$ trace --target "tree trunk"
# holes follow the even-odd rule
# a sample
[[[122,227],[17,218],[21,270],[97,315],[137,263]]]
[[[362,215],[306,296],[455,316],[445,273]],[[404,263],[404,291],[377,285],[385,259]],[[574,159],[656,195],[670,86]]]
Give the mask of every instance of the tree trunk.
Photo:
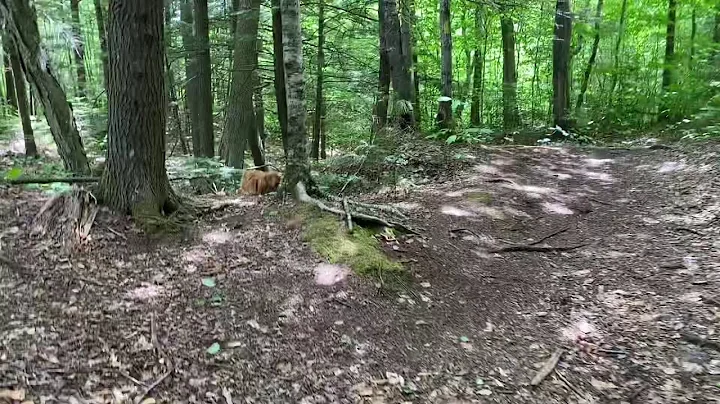
[[[313,128],[313,140],[311,157],[318,161],[320,153],[321,122],[324,115],[323,88],[323,83],[324,79],[323,75],[324,65],[324,43],[325,39],[324,32],[324,0],[319,0],[318,21],[318,42],[316,88],[315,112]]]
[[[28,80],[39,96],[42,103],[46,119],[49,125],[59,153],[67,170],[80,175],[89,174],[89,166],[83,145],[76,124],[71,107],[63,90],[53,73],[46,52],[41,46],[35,7],[31,6],[28,0],[0,0],[0,12],[6,24],[7,29],[17,47]]]
[[[213,110],[213,103],[210,54],[209,31],[208,4],[207,0],[194,0],[194,25],[195,41],[197,46],[195,54],[196,79],[196,84],[195,91],[197,112],[196,121],[197,124],[198,148],[193,150],[196,157],[206,157],[210,158],[214,156]]]
[[[284,188],[292,193],[298,199],[296,185],[301,181],[309,192],[315,188],[310,175],[310,169],[306,131],[305,82],[303,75],[302,42],[300,19],[300,9],[299,0],[280,0],[281,5],[284,67],[286,77],[287,107],[288,114],[287,129],[287,153],[286,168],[284,180]]]
[[[81,27],[79,9],[79,0],[70,0],[72,20],[73,48],[73,55],[76,67],[78,97],[83,98],[87,97],[86,90],[86,78],[84,47],[84,42],[81,31]]]
[[[393,109],[395,110],[398,116],[400,128],[414,130],[416,126],[413,111],[413,104],[414,100],[411,73],[408,68],[407,55],[403,54],[403,43],[400,23],[397,5],[397,0],[385,0],[385,28],[389,57],[391,81],[396,98]]]
[[[321,122],[321,143],[320,158],[324,160],[327,158],[327,141],[326,120],[327,108],[328,107],[324,106],[323,115]]]
[[[514,131],[520,124],[520,117],[517,102],[517,80],[515,62],[515,41],[514,24],[512,18],[506,14],[501,15],[501,24],[503,55],[503,117],[504,129],[506,133]]]
[[[609,94],[609,99],[611,102],[614,98],[614,92],[618,82],[619,76],[620,55],[621,45],[625,30],[628,4],[628,0],[623,0],[622,2],[618,36],[615,44],[614,51],[614,59],[613,70],[610,89]]]
[[[16,91],[14,83],[14,79],[9,54],[7,50],[3,56],[5,72],[4,73],[6,93],[5,94],[7,104],[11,106],[14,110],[18,110]]]
[[[253,73],[253,81],[254,93],[253,98],[256,124],[257,128],[257,134],[259,138],[262,152],[264,154],[266,147],[265,115],[263,92],[263,88],[264,88],[262,76],[259,71],[259,67],[256,67]],[[263,43],[262,38],[258,37],[257,43],[256,60],[256,66],[258,66],[258,62],[257,60],[262,50]]]
[[[416,41],[414,32],[415,20],[415,0],[402,0],[401,6],[401,39],[403,50],[403,55],[405,59],[406,68],[411,74],[410,78],[412,87],[412,92],[411,94],[413,102],[414,120],[415,127],[418,127],[421,119],[419,77],[417,63],[418,59]]]
[[[169,112],[172,118],[169,132],[175,134],[180,144],[182,154],[187,155],[189,151],[182,126],[182,121],[180,117],[178,101],[175,86],[175,78],[173,69],[167,55],[167,50],[172,42],[172,39],[168,33],[165,39],[165,64],[169,102],[168,104]],[[172,4],[173,0],[165,0],[165,23],[166,27],[170,25],[174,11]]]
[[[697,28],[696,10],[697,9],[693,8],[691,19],[691,33],[690,44],[689,61],[691,66],[695,53],[695,47]]]
[[[287,157],[288,151],[288,147],[287,143],[288,135],[288,109],[286,87],[284,59],[283,34],[282,16],[281,9],[281,0],[272,0],[272,21],[273,43],[274,81],[275,94],[279,124],[280,124],[283,149]]]
[[[439,24],[441,48],[441,97],[436,122],[441,129],[453,129],[452,98],[452,39],[450,17],[450,0],[440,0],[440,7]]]
[[[94,4],[95,12],[98,28],[99,41],[101,50],[101,56],[103,67],[103,78],[104,88],[107,94],[108,88],[108,80],[109,72],[107,46],[107,35],[103,11],[103,0],[94,0]]]
[[[234,56],[230,95],[227,107],[227,119],[224,136],[227,140],[228,150],[226,165],[237,168],[243,168],[245,150],[248,143],[257,144],[258,133],[256,125],[253,101],[253,90],[254,79],[253,74],[257,68],[257,40],[260,5],[260,0],[240,0],[238,6],[238,22],[236,31]],[[255,161],[256,165],[261,165],[265,163]]]
[[[386,126],[387,122],[390,83],[391,79],[390,74],[389,57],[385,29],[386,26],[384,0],[378,0],[379,37],[379,67],[378,90],[377,99],[375,104],[372,130],[373,136]]]
[[[198,108],[197,93],[197,67],[195,55],[196,47],[193,31],[193,5],[192,0],[181,0],[180,18],[182,23],[180,31],[185,58],[185,94],[186,110],[188,114],[188,122],[186,126],[190,128],[192,143],[193,155],[197,157],[202,148],[197,120]]]
[[[17,91],[16,92],[18,111],[21,121],[24,138],[25,151],[25,155],[29,157],[38,157],[38,152],[34,137],[33,129],[31,124],[25,77],[19,55],[16,46],[6,34],[4,42],[5,53],[9,56],[12,70],[12,76],[14,80],[14,87]]]
[[[143,217],[173,212],[175,206],[165,167],[164,138],[166,118],[166,108],[164,82],[163,2],[140,0],[111,0],[110,8],[111,13],[108,37],[110,54],[112,58],[110,66],[108,103],[109,109],[108,157],[100,184],[101,195],[105,203],[117,211]]]
[[[676,0],[668,0],[668,18],[666,32],[666,38],[664,60],[664,65],[662,75],[662,87],[663,93],[667,95],[673,82],[674,69],[675,41],[675,35],[676,17],[677,5]],[[661,101],[660,114],[660,119],[664,121],[671,119],[670,107],[665,97],[663,97],[663,101]]]
[[[483,10],[481,5],[476,5],[474,30],[475,48],[473,58],[472,98],[470,115],[471,117],[471,124],[476,127],[482,125],[480,114],[480,104],[481,98],[480,91],[484,79],[483,75],[484,55],[481,49],[481,42],[482,32],[485,30],[484,25],[485,24]]]
[[[569,0],[557,0],[556,4],[555,21],[555,39],[553,43],[553,114],[554,124],[565,130],[569,130],[571,125],[569,114],[570,110],[570,53],[572,33],[572,20]]]
[[[596,18],[594,29],[595,31],[593,44],[590,57],[582,79],[580,93],[579,93],[576,105],[576,110],[579,110],[582,106],[587,89],[592,70],[594,66],[598,51],[600,40],[600,33],[603,4],[603,0],[598,0],[595,19]]]

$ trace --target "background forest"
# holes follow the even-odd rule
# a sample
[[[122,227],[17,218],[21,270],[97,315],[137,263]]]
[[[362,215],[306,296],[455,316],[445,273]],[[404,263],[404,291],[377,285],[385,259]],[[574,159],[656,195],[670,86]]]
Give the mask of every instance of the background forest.
[[[452,143],[503,142],[535,143],[562,140],[589,142],[619,141],[637,135],[665,133],[675,138],[718,136],[718,51],[720,47],[720,10],[715,1],[584,1],[492,2],[459,0],[454,2],[392,1],[369,2],[320,0],[301,2],[302,45],[307,131],[315,160],[353,151],[365,155],[389,117],[391,123],[401,119],[428,137]],[[282,49],[273,44],[273,24],[279,24],[279,4],[250,1],[169,0],[165,8],[167,116],[166,156],[196,156],[186,164],[200,170],[216,170],[219,166],[201,159],[215,157],[231,167],[243,168],[246,148],[254,151],[255,165],[264,165],[263,146],[269,146],[270,163],[276,165],[286,106],[276,102],[284,84],[283,72],[273,68]],[[91,157],[103,157],[107,144],[107,2],[102,0],[35,1],[34,6],[40,42],[47,50],[46,60],[70,103],[84,144]],[[19,132],[23,126],[28,155],[35,155],[34,142],[43,151],[54,148],[43,115],[43,95],[24,80],[44,80],[22,69],[11,40],[4,43],[5,74],[2,78],[2,137],[14,151],[22,152]]]

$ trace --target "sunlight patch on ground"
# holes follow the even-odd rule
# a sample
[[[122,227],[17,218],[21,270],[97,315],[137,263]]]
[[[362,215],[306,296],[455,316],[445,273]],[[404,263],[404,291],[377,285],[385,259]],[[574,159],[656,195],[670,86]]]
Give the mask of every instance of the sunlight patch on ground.
[[[549,213],[564,215],[572,215],[574,212],[565,205],[561,203],[544,202],[542,205],[544,210]]]
[[[586,166],[595,168],[604,166],[605,165],[613,163],[615,161],[612,159],[601,159],[589,158],[584,160],[584,162]]]
[[[487,217],[500,220],[505,218],[505,214],[501,210],[497,208],[479,205],[473,205],[470,209],[474,212]]]
[[[223,244],[232,241],[233,235],[227,231],[217,230],[212,231],[204,234],[202,237],[203,242],[216,245]]]
[[[529,214],[521,210],[511,207],[506,206],[502,208],[503,212],[504,212],[510,216],[515,217],[520,217],[529,218],[533,217]]]
[[[478,164],[473,167],[473,170],[480,173],[487,174],[491,174],[498,175],[502,174],[502,171],[496,167],[489,165],[482,164]]]
[[[515,161],[514,159],[506,158],[496,158],[491,161],[491,165],[498,166],[509,166],[514,165]]]
[[[682,215],[666,214],[661,216],[660,219],[665,222],[685,225],[694,226],[701,226],[706,225],[716,219],[720,213],[720,204],[714,204],[706,207],[700,212],[688,215]]]
[[[315,278],[315,283],[319,285],[326,286],[333,285],[342,281],[350,274],[350,270],[347,266],[330,264],[326,263],[322,263],[314,268]]]
[[[146,301],[157,297],[163,294],[166,288],[158,285],[147,285],[139,287],[127,292],[126,295],[129,299],[136,300]]]
[[[657,172],[662,174],[680,171],[684,170],[688,166],[683,162],[678,162],[670,161],[662,163],[657,169]]]
[[[441,211],[443,214],[460,217],[469,217],[474,216],[476,215],[472,212],[453,206],[447,205],[445,205],[441,207]]]
[[[454,191],[446,192],[445,196],[452,198],[456,198],[461,197],[466,194],[472,192],[481,192],[483,191],[479,188],[468,188],[459,190]]]
[[[615,180],[611,174],[607,173],[592,171],[581,169],[568,169],[567,171],[574,174],[585,177],[590,179],[595,180],[611,183],[615,182]]]
[[[396,202],[398,203],[393,203],[389,205],[395,207],[405,210],[415,210],[421,207],[418,203],[410,202]]]
[[[599,332],[596,326],[592,323],[584,316],[577,314],[571,316],[571,324],[561,329],[562,336],[567,340],[572,342],[576,342],[579,340],[598,339],[599,335]]]
[[[187,251],[183,255],[183,259],[187,262],[193,263],[197,264],[205,262],[209,256],[209,252],[205,249],[197,248],[197,247]]]
[[[557,189],[549,187],[544,187],[528,185],[524,185],[516,183],[512,183],[508,184],[503,184],[503,188],[511,189],[529,194],[542,195],[549,195],[558,193]]]

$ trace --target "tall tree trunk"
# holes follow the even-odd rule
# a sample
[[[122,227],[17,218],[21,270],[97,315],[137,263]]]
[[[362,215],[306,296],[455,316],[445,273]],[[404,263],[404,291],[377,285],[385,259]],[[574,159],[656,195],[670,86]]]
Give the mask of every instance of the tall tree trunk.
[[[535,123],[536,98],[535,96],[538,85],[539,70],[540,54],[540,40],[543,33],[542,25],[538,24],[537,30],[536,34],[535,53],[533,60],[533,75],[531,81],[531,98],[530,96],[531,104],[531,114],[530,123],[533,124]],[[542,19],[544,14],[544,10],[545,2],[540,2],[540,14]]]
[[[280,126],[283,149],[287,157],[288,152],[288,147],[287,143],[288,135],[288,111],[285,67],[284,63],[283,28],[281,6],[281,0],[272,0],[272,21],[273,43],[274,81],[275,96],[276,100],[278,119]]]
[[[4,39],[4,49],[10,60],[12,71],[11,75],[14,80],[14,87],[17,91],[16,92],[18,111],[21,121],[24,138],[25,155],[31,157],[38,157],[38,152],[34,137],[33,129],[31,124],[25,76],[17,49],[11,38],[6,35]]]
[[[439,127],[446,129],[452,129],[453,125],[452,102],[453,91],[452,86],[452,42],[450,18],[450,0],[440,0],[439,28],[441,37],[441,85],[442,89],[441,92],[442,97],[439,103],[439,108],[436,120]]]
[[[5,95],[7,104],[11,106],[13,109],[18,110],[16,91],[14,83],[14,80],[9,53],[6,51],[3,56],[4,66],[5,72],[4,70],[5,85],[6,91]]]
[[[662,89],[664,94],[667,95],[673,82],[673,78],[675,66],[674,64],[675,48],[675,37],[676,15],[677,5],[676,0],[668,0],[668,18],[666,30],[666,35],[664,61],[664,65],[662,75]],[[670,119],[672,115],[669,111],[670,107],[665,97],[662,98],[660,110],[660,119],[666,121]]]
[[[107,45],[107,35],[103,11],[103,0],[94,0],[94,5],[100,45],[101,51],[101,56],[103,68],[103,78],[104,88],[107,94],[108,88],[108,81],[109,71]]]
[[[66,95],[52,71],[50,64],[46,62],[49,58],[41,45],[35,8],[31,6],[28,0],[0,0],[0,12],[6,24],[7,29],[17,47],[28,80],[37,93],[43,105],[44,112],[59,153],[66,169],[76,174],[89,174],[89,167],[83,144],[78,131],[71,107],[67,100]]]
[[[164,87],[164,77],[163,2],[140,0],[111,0],[110,8],[111,12],[108,36],[110,53],[113,57],[110,66],[108,104],[109,108],[108,157],[100,184],[101,192],[104,202],[117,211],[142,217],[170,213],[176,208],[166,172],[164,139],[166,118],[166,93]]]
[[[579,93],[576,105],[576,110],[579,110],[582,106],[588,86],[590,76],[591,76],[597,55],[600,41],[600,33],[603,4],[603,0],[598,0],[595,19],[596,18],[594,29],[595,31],[593,43],[590,57],[582,79],[580,93]]]
[[[84,49],[84,40],[82,36],[79,9],[79,0],[70,0],[72,20],[73,46],[73,55],[76,67],[78,97],[82,98],[86,98],[86,77]]]
[[[175,75],[168,57],[168,50],[173,40],[168,32],[165,38],[165,72],[167,80],[167,87],[169,99],[168,108],[172,118],[171,122],[168,126],[171,128],[168,132],[174,133],[177,138],[181,148],[181,152],[186,156],[189,152],[188,146],[182,126],[182,121],[180,117],[176,88],[175,87]],[[165,0],[165,27],[170,25],[174,11],[172,6],[173,0]]]
[[[514,23],[511,17],[507,14],[502,14],[501,19],[502,45],[503,51],[503,122],[505,132],[509,133],[516,129],[520,124],[520,118],[517,100],[517,81],[515,61],[515,42]]]
[[[306,131],[305,82],[303,75],[302,42],[300,19],[300,9],[299,0],[280,0],[281,5],[284,66],[286,79],[288,121],[287,130],[287,157],[284,181],[284,188],[290,191],[297,199],[296,186],[300,181],[306,186],[309,192],[314,191],[314,184],[310,175],[310,169]]]
[[[572,20],[569,0],[557,0],[556,4],[555,21],[555,36],[553,44],[553,116],[554,124],[565,130],[570,129],[571,124],[569,115],[570,111],[570,55],[572,32]]]
[[[324,40],[325,42],[324,27],[325,23],[324,18],[324,0],[319,0],[318,21],[318,45],[317,62],[316,89],[315,112],[313,128],[313,139],[311,157],[318,161],[320,153],[321,122],[324,115],[323,88],[323,83],[324,79],[323,75],[324,67]]]
[[[418,127],[422,116],[420,106],[420,91],[419,82],[417,45],[414,30],[416,20],[415,13],[415,0],[402,0],[401,17],[402,21],[401,28],[401,39],[403,46],[403,53],[405,60],[407,70],[411,72],[410,78],[412,85],[412,95],[415,126]]]
[[[481,5],[476,5],[475,12],[474,30],[475,48],[473,58],[472,98],[470,115],[471,117],[471,124],[476,127],[482,125],[480,113],[481,91],[482,84],[484,80],[483,74],[484,58],[484,54],[481,48],[481,41],[485,28],[484,13]]]
[[[379,40],[379,67],[378,90],[377,98],[374,109],[374,113],[372,131],[374,135],[386,126],[387,122],[390,83],[391,79],[390,74],[389,56],[387,46],[387,42],[385,30],[386,26],[384,0],[378,0]]]
[[[246,145],[254,138],[258,137],[256,126],[253,102],[253,73],[257,68],[257,40],[260,4],[260,0],[240,0],[238,4],[238,22],[236,31],[234,56],[230,95],[227,107],[227,121],[225,127],[225,138],[227,139],[228,149],[227,165],[236,168],[243,168]]]
[[[622,41],[625,31],[627,14],[628,4],[628,0],[622,0],[620,20],[619,21],[619,30],[614,49],[614,59],[612,76],[609,94],[609,99],[614,100],[614,92],[619,79],[620,53]]]
[[[403,54],[403,43],[400,23],[397,5],[397,0],[385,0],[385,29],[388,48],[392,86],[396,96],[393,109],[398,113],[399,125],[401,129],[410,129],[414,130],[416,126],[413,111],[414,91],[412,81],[411,73],[408,68],[407,55]]]
[[[321,122],[321,141],[320,158],[324,160],[327,158],[327,141],[326,120],[327,108],[324,104],[323,115]]]
[[[195,38],[193,32],[193,26],[194,22],[193,13],[193,0],[181,0],[180,16],[182,24],[180,29],[183,48],[185,56],[185,96],[186,110],[188,114],[188,122],[186,126],[190,128],[192,143],[193,155],[197,156],[202,147],[199,132],[199,127],[197,123],[198,105],[197,96],[197,67],[195,55],[196,49]]]
[[[196,61],[195,65],[197,69],[196,97],[198,136],[198,149],[194,149],[194,155],[197,157],[214,157],[213,106],[213,102],[210,53],[209,32],[208,4],[207,0],[194,0],[195,9],[194,22],[194,26],[195,40],[197,47],[195,54]]]
[[[691,65],[694,58],[695,52],[695,46],[697,29],[696,10],[697,9],[693,8],[691,19],[691,32],[690,45],[689,60]]]
[[[263,93],[263,89],[264,87],[262,75],[260,74],[259,67],[256,68],[253,73],[253,81],[254,93],[253,98],[257,133],[260,140],[260,144],[263,155],[266,149],[265,113]],[[259,66],[259,55],[262,51],[263,43],[262,39],[259,35],[257,40],[256,61],[256,66]]]

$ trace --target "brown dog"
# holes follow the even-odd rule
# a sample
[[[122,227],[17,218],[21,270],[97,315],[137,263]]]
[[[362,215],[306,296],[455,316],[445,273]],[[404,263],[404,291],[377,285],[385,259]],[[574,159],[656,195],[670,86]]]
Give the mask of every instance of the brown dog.
[[[282,179],[279,173],[274,171],[270,171],[266,172],[257,170],[246,170],[243,177],[242,188],[241,186],[242,193],[250,195],[259,195],[277,191]]]

